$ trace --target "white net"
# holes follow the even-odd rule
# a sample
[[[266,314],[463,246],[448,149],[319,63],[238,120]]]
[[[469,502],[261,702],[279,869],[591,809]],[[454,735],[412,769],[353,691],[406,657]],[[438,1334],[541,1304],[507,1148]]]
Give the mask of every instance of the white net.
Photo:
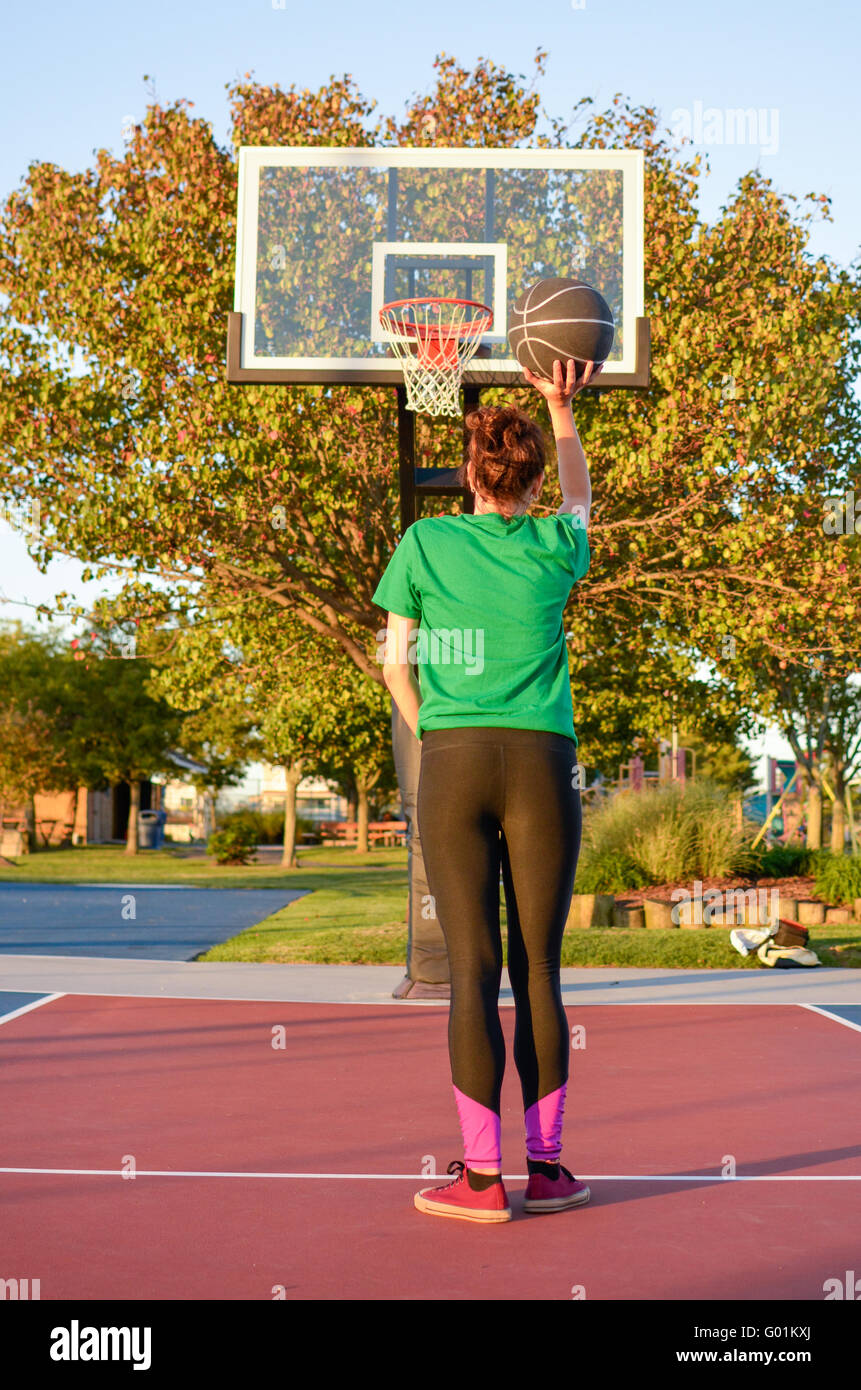
[[[433,415],[460,416],[460,388],[464,367],[476,351],[482,337],[492,326],[493,316],[490,308],[477,302],[436,298],[399,300],[380,309],[380,324],[391,336],[391,344],[401,361],[406,389],[408,410]]]

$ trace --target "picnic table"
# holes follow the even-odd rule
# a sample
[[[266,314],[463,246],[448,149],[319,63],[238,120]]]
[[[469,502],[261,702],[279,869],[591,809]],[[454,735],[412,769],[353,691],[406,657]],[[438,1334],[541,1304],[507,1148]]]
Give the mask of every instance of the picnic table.
[[[336,822],[321,822],[320,829],[323,845],[356,845],[358,837],[358,826],[356,821],[340,821]],[[369,822],[368,829],[369,844],[397,845],[404,842],[407,827],[405,821],[391,821]]]
[[[405,821],[382,821],[369,823],[369,839],[372,844],[381,843],[388,846],[402,844],[405,838],[407,826]]]
[[[74,823],[70,822],[62,816],[51,818],[39,818],[36,822],[36,829],[41,836],[45,847],[49,846],[58,825],[63,825],[63,832],[61,844],[71,840],[74,830]],[[47,834],[43,827],[48,826]]]

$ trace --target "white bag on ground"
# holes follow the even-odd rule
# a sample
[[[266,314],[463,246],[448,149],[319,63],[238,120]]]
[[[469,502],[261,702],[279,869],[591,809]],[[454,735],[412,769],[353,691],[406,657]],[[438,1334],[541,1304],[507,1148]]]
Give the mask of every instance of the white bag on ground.
[[[808,946],[809,933],[805,927],[788,919],[780,919],[765,929],[735,929],[730,934],[731,944],[743,957],[755,953],[762,964],[770,968],[799,968],[820,966],[819,958]]]

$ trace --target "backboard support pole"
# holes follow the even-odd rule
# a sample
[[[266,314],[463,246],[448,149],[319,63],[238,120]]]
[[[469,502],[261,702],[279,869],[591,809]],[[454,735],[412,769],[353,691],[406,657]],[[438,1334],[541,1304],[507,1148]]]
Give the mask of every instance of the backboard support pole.
[[[450,969],[445,939],[436,917],[425,915],[429,890],[416,814],[420,768],[420,745],[392,700],[392,730],[393,752],[403,815],[407,825],[406,837],[408,866],[407,953],[405,979],[394,992],[395,998],[418,997],[446,997],[450,987]],[[463,512],[473,514],[474,496],[457,479],[459,468],[416,468],[416,414],[407,409],[406,387],[402,384],[397,386],[401,536],[418,517],[422,498],[429,495],[460,495]],[[470,385],[463,388],[464,410],[464,450],[466,445],[465,416],[480,403],[481,386]]]
[[[408,528],[416,519],[416,472],[415,465],[416,415],[406,408],[406,386],[400,383],[397,387],[398,417],[399,474],[401,535],[405,534]]]
[[[460,496],[463,513],[471,514],[474,508],[472,495],[458,477],[460,466],[449,468],[440,467],[416,468],[416,414],[407,409],[406,387],[401,383],[397,387],[400,507],[401,536],[420,515],[422,499],[428,496]],[[464,386],[464,417],[480,403],[481,387],[476,385]]]

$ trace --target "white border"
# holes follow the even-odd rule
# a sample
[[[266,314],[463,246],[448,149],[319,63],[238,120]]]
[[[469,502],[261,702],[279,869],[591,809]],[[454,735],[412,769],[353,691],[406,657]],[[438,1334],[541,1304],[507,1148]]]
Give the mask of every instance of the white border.
[[[147,1177],[236,1179],[244,1180],[265,1179],[370,1180],[374,1181],[397,1180],[439,1182],[446,1174],[323,1172],[236,1171],[232,1170],[148,1170],[137,1168],[133,1176],[135,1180]],[[817,1183],[822,1182],[861,1182],[861,1174],[832,1175],[786,1174],[744,1175],[725,1176],[721,1174],[596,1174],[582,1173],[579,1180],[630,1183],[714,1183],[726,1185],[742,1182],[760,1183],[777,1182]],[[29,1167],[0,1167],[0,1174],[86,1176],[111,1176],[131,1181],[133,1175],[122,1169],[92,1169]],[[510,1182],[527,1180],[528,1174],[503,1173],[503,1179]]]
[[[66,992],[53,992],[41,998],[35,1000],[8,1013],[0,1013],[0,1026],[64,997]],[[8,993],[31,993],[36,992],[29,990],[9,990]],[[0,1006],[2,1006],[2,995],[0,995]]]
[[[802,1002],[801,1007],[827,1018],[831,1021],[861,1033],[861,1024],[843,1018],[831,1010],[843,1007],[858,1007],[858,1004],[836,1004],[830,1007],[826,1005],[816,1005]]]
[[[494,297],[491,307],[493,311],[493,332],[482,335],[482,342],[505,342],[507,334],[507,244],[502,242],[423,243],[417,242],[374,242],[372,248],[371,302],[371,342],[391,342],[395,336],[382,328],[379,321],[379,311],[384,302],[385,264],[387,256],[423,255],[493,257]]]
[[[234,310],[244,315],[240,349],[240,367],[304,371],[375,371],[399,378],[403,372],[398,359],[370,357],[324,358],[258,357],[253,354],[260,171],[264,167],[358,167],[597,169],[619,169],[623,175],[623,287],[625,351],[620,361],[612,363],[614,373],[634,373],[636,364],[636,321],[644,311],[644,154],[638,150],[586,150],[435,148],[284,147],[244,146],[239,148]],[[488,372],[521,373],[520,364],[513,358],[487,362]]]

